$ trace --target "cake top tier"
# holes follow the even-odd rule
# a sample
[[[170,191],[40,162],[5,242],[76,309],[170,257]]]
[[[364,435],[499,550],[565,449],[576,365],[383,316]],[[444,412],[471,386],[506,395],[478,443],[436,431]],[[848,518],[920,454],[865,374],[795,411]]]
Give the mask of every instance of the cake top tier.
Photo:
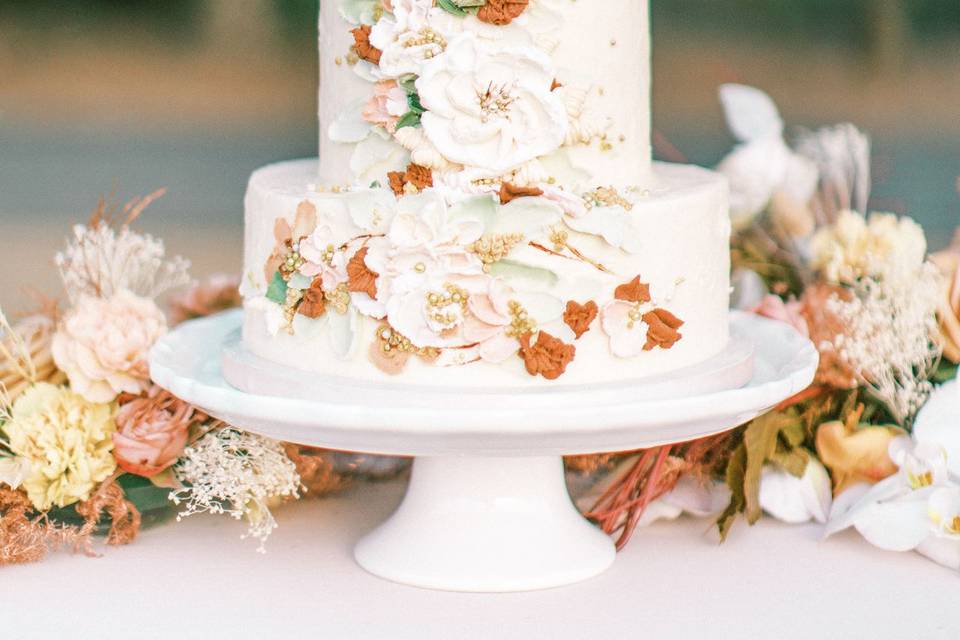
[[[508,183],[516,188],[548,182],[576,189],[601,185],[646,187],[650,176],[649,37],[647,0],[323,0],[320,15],[320,185],[326,187],[365,187],[377,182],[385,185],[391,172],[409,174],[409,184],[429,179],[435,187],[470,192],[487,185]]]

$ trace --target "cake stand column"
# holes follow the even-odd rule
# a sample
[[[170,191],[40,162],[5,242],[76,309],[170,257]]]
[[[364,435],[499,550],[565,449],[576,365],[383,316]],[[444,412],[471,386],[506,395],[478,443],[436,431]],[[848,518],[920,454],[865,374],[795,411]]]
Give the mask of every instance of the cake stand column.
[[[581,581],[605,571],[614,561],[615,549],[610,538],[583,518],[573,504],[566,489],[562,457],[465,457],[416,457],[406,497],[390,519],[358,542],[354,557],[365,570],[388,580],[421,587],[459,591],[488,592],[521,591],[554,587]]]

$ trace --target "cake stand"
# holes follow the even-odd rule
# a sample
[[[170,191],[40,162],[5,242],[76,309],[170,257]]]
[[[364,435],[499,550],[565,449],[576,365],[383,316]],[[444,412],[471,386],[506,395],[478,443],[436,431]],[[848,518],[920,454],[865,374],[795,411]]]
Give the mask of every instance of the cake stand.
[[[753,378],[742,388],[655,400],[643,394],[637,382],[589,387],[545,387],[536,389],[471,391],[320,379],[319,384],[330,391],[309,400],[242,393],[225,381],[221,361],[223,353],[237,350],[241,313],[234,311],[181,325],[158,343],[151,356],[151,375],[157,384],[230,424],[280,440],[341,450],[416,457],[406,497],[390,519],[356,543],[355,560],[370,573],[400,583],[444,590],[490,592],[521,591],[561,586],[596,576],[612,564],[615,554],[613,541],[581,516],[567,493],[561,456],[639,449],[697,439],[735,428],[805,388],[812,381],[819,358],[812,344],[785,324],[739,313],[733,314],[731,347],[704,367],[720,371],[734,370],[746,353],[752,360]]]

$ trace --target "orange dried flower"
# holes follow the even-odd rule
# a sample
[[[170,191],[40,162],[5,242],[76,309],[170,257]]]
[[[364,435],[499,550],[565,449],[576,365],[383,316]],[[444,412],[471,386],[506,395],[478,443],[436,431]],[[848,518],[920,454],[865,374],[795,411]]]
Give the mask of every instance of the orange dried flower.
[[[520,354],[524,360],[526,369],[531,376],[541,375],[548,380],[558,379],[564,372],[567,366],[574,359],[576,348],[572,345],[568,345],[557,338],[545,332],[541,331],[535,344],[531,346],[530,341],[530,333],[524,334],[520,339]]]
[[[842,320],[828,308],[827,302],[836,295],[843,301],[850,301],[851,293],[845,288],[820,281],[806,288],[801,299],[802,306],[801,313],[808,325],[811,340],[820,353],[820,360],[815,379],[815,384],[822,384],[841,389],[852,389],[858,386],[857,378],[849,365],[840,355],[834,345],[837,336],[844,334],[847,328]]]
[[[126,472],[145,477],[153,476],[173,465],[182,454],[187,441],[189,428],[196,418],[194,408],[161,388],[154,385],[145,396],[126,398],[116,417],[116,430],[113,435],[114,455],[118,466]]]
[[[518,186],[508,182],[503,182],[499,192],[499,196],[501,204],[507,204],[515,199],[522,197],[533,197],[543,195],[543,190],[537,187],[526,187]]]
[[[599,308],[595,301],[590,301],[582,305],[574,301],[568,301],[565,312],[563,316],[563,320],[570,328],[578,339],[589,330],[591,324],[597,316],[599,312]]]
[[[382,52],[381,50],[373,46],[370,42],[371,26],[364,24],[350,31],[354,37],[355,43],[354,47],[358,56],[362,59],[376,65],[379,65]]]
[[[373,271],[366,265],[365,260],[368,251],[368,247],[362,247],[351,259],[347,265],[348,282],[347,287],[349,291],[366,293],[372,298],[376,298],[377,292],[376,281],[380,274]]]
[[[631,281],[616,288],[613,296],[618,300],[635,303],[643,303],[651,301],[650,289],[648,284],[641,282],[639,274]]]
[[[323,315],[326,310],[326,299],[325,294],[322,288],[322,277],[316,277],[307,290],[303,292],[303,296],[297,311],[299,314],[311,319],[317,318]]]
[[[521,15],[528,5],[529,0],[487,0],[486,4],[481,6],[477,14],[477,18],[481,21],[501,26],[509,24],[513,20]]]
[[[647,340],[644,350],[649,351],[656,347],[664,349],[669,349],[683,337],[677,330],[685,323],[666,309],[657,308],[643,315],[642,319],[648,325]]]
[[[239,291],[240,281],[239,276],[220,274],[211,277],[205,281],[197,284],[184,293],[173,298],[170,303],[170,310],[171,324],[175,325],[187,320],[209,316],[225,310],[241,306],[242,300]]]

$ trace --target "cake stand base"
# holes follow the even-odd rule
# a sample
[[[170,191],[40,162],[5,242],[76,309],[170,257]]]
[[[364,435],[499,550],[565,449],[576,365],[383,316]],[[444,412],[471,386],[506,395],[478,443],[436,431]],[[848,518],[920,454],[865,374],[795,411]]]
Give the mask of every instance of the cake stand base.
[[[416,457],[408,493],[393,517],[356,544],[356,561],[371,573],[399,583],[455,591],[499,592],[541,589],[573,583],[601,573],[614,559],[614,542],[579,515],[567,493],[561,456],[642,449],[701,438],[741,425],[810,385],[817,366],[817,353],[812,344],[786,324],[738,313],[731,314],[733,340],[719,361],[702,365],[716,375],[715,362],[741,362],[745,354],[753,354],[753,376],[743,388],[694,392],[680,397],[652,398],[643,393],[643,383],[633,381],[593,387],[526,390],[451,390],[329,378],[315,397],[290,398],[246,393],[230,385],[224,377],[221,356],[237,343],[241,314],[234,312],[182,324],[158,342],[151,356],[151,377],[159,385],[225,422],[278,440],[341,450]],[[707,379],[702,371],[692,370],[692,379]],[[744,335],[755,349],[743,349]]]
[[[580,515],[568,496],[561,457],[501,458],[460,457],[419,457],[414,462],[410,483],[403,502],[389,520],[360,540],[355,549],[355,559],[367,571],[385,579],[414,586],[455,591],[507,592],[550,588],[577,582],[600,574],[611,565],[616,554],[612,540]]]

